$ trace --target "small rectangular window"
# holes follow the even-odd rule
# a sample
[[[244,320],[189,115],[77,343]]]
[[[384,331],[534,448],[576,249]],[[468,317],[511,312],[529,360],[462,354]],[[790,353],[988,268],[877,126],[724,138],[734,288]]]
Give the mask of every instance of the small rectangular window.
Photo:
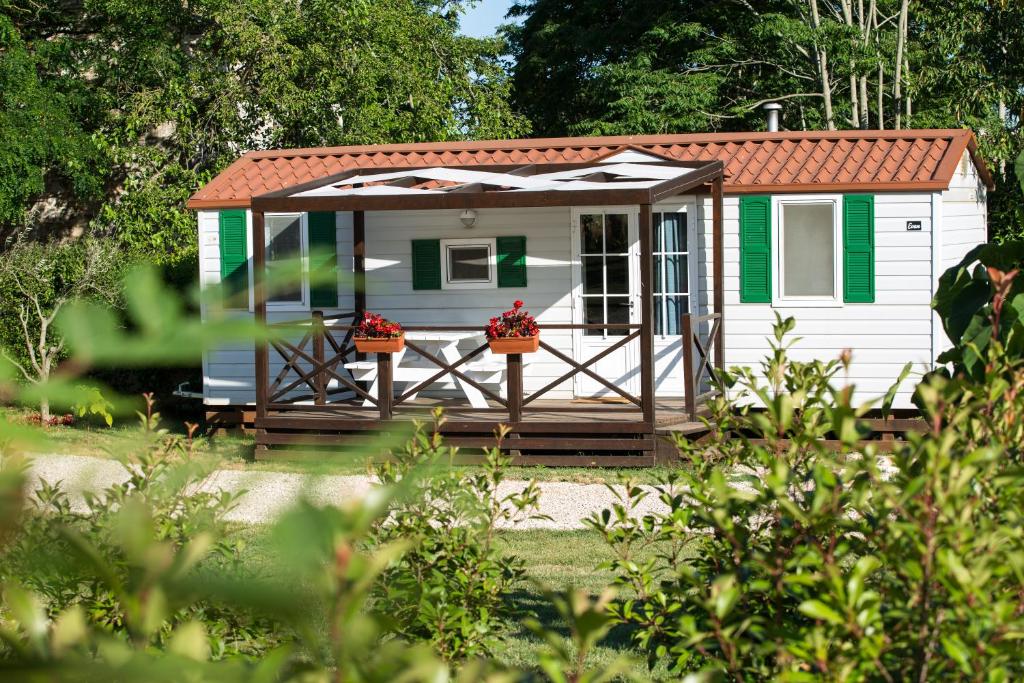
[[[488,288],[496,286],[496,252],[494,239],[455,239],[442,241],[443,266],[444,266],[443,288]]]
[[[837,245],[836,209],[834,201],[781,203],[779,241],[780,239],[781,280],[779,284],[782,299],[836,299]]]

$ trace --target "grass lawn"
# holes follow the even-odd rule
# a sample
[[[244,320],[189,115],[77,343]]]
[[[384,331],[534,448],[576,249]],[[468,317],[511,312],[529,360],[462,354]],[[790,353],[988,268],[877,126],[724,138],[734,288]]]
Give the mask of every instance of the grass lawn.
[[[556,591],[576,586],[596,598],[613,579],[611,572],[597,570],[597,565],[614,557],[596,531],[591,530],[563,531],[532,530],[528,531],[504,531],[499,537],[499,543],[504,552],[517,555],[525,560],[528,577],[513,594],[512,599],[518,609],[531,614],[568,637],[568,629],[554,609],[549,606],[536,582]],[[632,645],[627,628],[619,627],[612,630],[603,643],[593,651],[588,663],[591,668],[610,663],[622,654],[634,660],[633,670],[641,677],[657,680],[675,680],[663,663],[648,673],[643,653]],[[536,654],[547,646],[524,627],[513,623],[494,656],[506,664],[528,670],[536,665]],[[245,563],[258,571],[273,574],[272,553],[264,527],[238,527],[233,531],[246,539]]]
[[[249,471],[277,471],[313,475],[361,475],[367,473],[367,460],[372,451],[340,453],[322,452],[313,457],[305,453],[293,459],[257,462],[253,460],[253,438],[241,436],[219,436],[213,438],[201,437],[196,439],[195,453],[203,462],[219,469],[243,469]],[[138,427],[135,421],[123,421],[109,427],[80,422],[70,426],[51,427],[46,430],[48,441],[46,452],[98,457],[115,457],[133,448],[138,436]],[[652,483],[668,468],[599,468],[539,467],[514,467],[509,469],[508,476],[513,479],[586,483],[614,483],[625,477],[631,477],[642,483]],[[7,419],[22,419],[26,412],[0,407],[0,414]],[[167,419],[163,425],[171,431],[184,434],[184,425]]]
[[[576,586],[596,598],[613,579],[611,572],[597,570],[598,565],[614,557],[597,532],[589,530],[569,531],[550,531],[532,530],[503,532],[501,542],[507,551],[525,559],[529,577],[555,591]],[[626,655],[635,661],[634,670],[640,676],[657,680],[675,680],[663,663],[648,673],[643,653],[633,646],[627,628],[619,627],[612,630],[602,644],[592,653],[589,663],[591,667],[609,663],[619,656]],[[499,659],[511,665],[528,668],[536,661],[535,653],[546,646],[525,628],[515,627],[498,654]],[[514,597],[520,608],[533,612],[542,622],[554,625],[567,637],[568,631],[554,610],[546,605],[546,601],[533,581],[526,581]]]

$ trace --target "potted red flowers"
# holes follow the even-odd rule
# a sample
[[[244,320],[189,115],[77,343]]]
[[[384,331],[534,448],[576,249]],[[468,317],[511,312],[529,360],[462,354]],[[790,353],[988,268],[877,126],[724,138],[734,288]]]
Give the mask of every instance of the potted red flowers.
[[[378,314],[366,312],[356,329],[353,336],[353,340],[358,351],[365,353],[392,353],[400,351],[404,348],[404,333],[400,324],[386,319]]]
[[[485,330],[486,335],[492,354],[519,354],[536,352],[539,348],[539,330],[534,317],[522,308],[524,304],[522,300],[515,300],[512,309],[504,312],[499,316],[491,318]]]

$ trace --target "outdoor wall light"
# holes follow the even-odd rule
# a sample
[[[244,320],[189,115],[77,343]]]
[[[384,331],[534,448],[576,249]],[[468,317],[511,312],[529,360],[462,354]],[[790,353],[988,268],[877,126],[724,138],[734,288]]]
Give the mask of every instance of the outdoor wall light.
[[[477,214],[473,209],[464,209],[460,215],[460,220],[466,229],[472,228],[475,225]]]

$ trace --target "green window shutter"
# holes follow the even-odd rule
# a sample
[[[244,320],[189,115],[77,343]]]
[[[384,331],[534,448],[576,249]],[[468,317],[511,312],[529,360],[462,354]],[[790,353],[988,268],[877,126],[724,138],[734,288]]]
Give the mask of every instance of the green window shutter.
[[[225,306],[231,308],[248,308],[248,283],[247,222],[245,210],[225,210],[219,212],[219,242],[222,292]]]
[[[772,303],[772,284],[771,271],[772,267],[771,210],[771,198],[767,196],[741,196],[740,201],[740,301],[746,303]]]
[[[422,240],[412,240],[412,284],[414,290],[434,290],[441,289],[441,281],[442,277],[441,266],[440,239],[424,239]]]
[[[526,250],[526,236],[507,236],[496,238],[497,260],[497,281],[498,287],[527,287]]]
[[[336,216],[334,212],[309,212],[308,218],[309,261],[310,275],[310,303],[312,308],[336,308],[338,304]]]
[[[875,262],[874,247],[875,219],[873,195],[845,195],[843,203],[843,255],[844,301],[850,303],[873,303],[875,299]]]

